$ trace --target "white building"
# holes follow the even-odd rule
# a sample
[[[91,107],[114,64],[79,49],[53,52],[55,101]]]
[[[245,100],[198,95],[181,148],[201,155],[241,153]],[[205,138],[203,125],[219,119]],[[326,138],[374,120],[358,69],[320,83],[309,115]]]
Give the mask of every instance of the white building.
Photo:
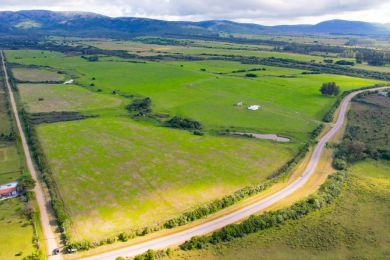
[[[250,110],[254,111],[259,109],[260,107],[260,105],[250,105],[249,107],[248,105],[248,110]]]
[[[65,85],[69,84],[73,84],[74,82],[74,80],[72,79],[70,80],[69,80],[63,83]]]

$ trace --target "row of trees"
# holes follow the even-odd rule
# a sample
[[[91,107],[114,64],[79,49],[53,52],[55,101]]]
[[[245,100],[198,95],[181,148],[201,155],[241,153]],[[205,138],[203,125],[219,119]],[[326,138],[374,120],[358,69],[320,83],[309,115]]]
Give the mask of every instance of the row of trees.
[[[355,56],[357,64],[358,63],[366,62],[370,65],[375,66],[382,66],[388,63],[390,63],[390,53],[382,52],[384,51],[366,50],[361,50],[357,52]]]

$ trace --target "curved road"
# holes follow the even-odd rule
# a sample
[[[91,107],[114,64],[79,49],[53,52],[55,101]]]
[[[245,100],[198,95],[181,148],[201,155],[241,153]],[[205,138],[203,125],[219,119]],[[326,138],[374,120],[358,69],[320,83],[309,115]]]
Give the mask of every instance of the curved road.
[[[40,219],[43,233],[46,245],[48,259],[51,260],[61,259],[60,255],[53,256],[51,255],[54,249],[59,248],[53,231],[51,228],[48,210],[49,204],[46,200],[43,190],[39,181],[38,182],[37,174],[34,167],[24,132],[21,125],[16,104],[14,96],[11,88],[9,82],[8,74],[6,69],[4,57],[2,50],[0,53],[1,54],[2,66],[4,74],[4,79],[7,89],[8,89],[9,99],[14,116],[21,141],[28,169],[32,177],[36,183],[34,191],[39,208],[40,212]]]
[[[313,152],[306,168],[300,177],[280,191],[273,194],[268,197],[257,202],[251,205],[229,214],[219,218],[180,232],[124,248],[86,258],[88,260],[103,260],[114,259],[119,256],[128,257],[143,253],[149,249],[162,249],[182,243],[194,236],[204,235],[228,225],[236,222],[270,206],[271,205],[285,198],[295,192],[305,184],[314,172],[319,161],[322,152],[327,142],[342,128],[349,103],[354,96],[365,91],[371,91],[385,88],[387,87],[380,87],[366,90],[355,91],[344,98],[339,111],[337,121],[327,133],[320,139]]]

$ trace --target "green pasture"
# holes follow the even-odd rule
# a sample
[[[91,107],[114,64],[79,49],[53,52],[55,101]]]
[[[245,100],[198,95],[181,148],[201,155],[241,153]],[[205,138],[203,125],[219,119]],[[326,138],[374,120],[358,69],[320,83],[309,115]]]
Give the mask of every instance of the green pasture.
[[[31,225],[22,212],[24,207],[23,203],[20,198],[16,198],[11,200],[1,201],[0,202],[0,259],[8,260],[15,259],[23,259],[35,251],[32,242],[33,233],[33,229]]]
[[[242,64],[238,62],[211,61],[207,62],[163,62],[131,63],[111,61],[88,62],[77,56],[67,57],[55,52],[27,51],[7,51],[7,56],[10,61],[25,64],[32,64],[51,67],[64,70],[77,75],[76,82],[94,91],[101,89],[104,93],[111,94],[113,90],[119,93],[151,97],[154,112],[187,117],[200,121],[208,129],[222,129],[229,128],[246,129],[266,133],[276,133],[303,140],[307,139],[307,133],[311,131],[337,98],[321,97],[319,89],[323,82],[334,81],[345,90],[371,85],[379,81],[325,74],[313,75],[301,75],[301,71],[292,69],[268,67],[266,71],[256,72],[259,76],[254,79],[245,78],[244,73],[231,75],[216,75],[210,72],[226,72],[238,69],[257,67]],[[246,105],[257,104],[262,106],[262,110],[254,111],[247,110]],[[243,102],[245,106],[241,107],[234,106],[239,102]],[[200,71],[201,67],[207,71]]]
[[[82,87],[71,85],[34,84],[18,84],[19,93],[22,103],[28,112],[36,113],[37,112],[66,111],[91,111],[106,108],[111,108],[120,107],[124,101],[119,97],[112,95],[106,95],[92,92]]]
[[[53,81],[63,81],[64,79],[64,75],[62,74],[58,74],[57,72],[48,70],[41,69],[27,68],[12,68],[12,73],[15,78],[16,79],[20,81],[36,82]]]
[[[123,231],[163,222],[189,209],[222,197],[247,185],[260,183],[292,157],[298,147],[293,144],[277,144],[273,142],[251,139],[228,137],[196,136],[188,132],[161,127],[155,127],[135,122],[130,119],[117,117],[105,117],[77,121],[38,125],[37,129],[39,138],[52,170],[60,193],[71,216],[73,223],[71,233],[73,239],[98,239]]]
[[[390,162],[385,162],[368,160],[353,165],[350,170],[349,180],[340,197],[335,204],[307,216],[299,220],[287,222],[279,227],[266,230],[216,246],[211,246],[202,250],[186,251],[178,251],[170,258],[175,259],[259,259],[259,255],[263,259],[387,259],[389,254],[390,240],[389,218],[390,210],[389,206],[390,200]]]

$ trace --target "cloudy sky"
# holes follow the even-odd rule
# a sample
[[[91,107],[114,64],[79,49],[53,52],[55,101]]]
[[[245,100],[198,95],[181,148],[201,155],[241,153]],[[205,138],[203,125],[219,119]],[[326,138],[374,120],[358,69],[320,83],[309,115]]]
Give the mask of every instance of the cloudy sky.
[[[390,0],[0,0],[0,10],[15,10],[38,9],[45,9],[57,11],[86,11],[95,12],[115,17],[122,16],[128,16],[145,17],[172,20],[192,20],[196,21],[210,19],[227,19],[242,22],[251,22],[265,24],[317,23],[323,20],[334,19],[339,19],[358,20],[383,23],[390,23]]]

